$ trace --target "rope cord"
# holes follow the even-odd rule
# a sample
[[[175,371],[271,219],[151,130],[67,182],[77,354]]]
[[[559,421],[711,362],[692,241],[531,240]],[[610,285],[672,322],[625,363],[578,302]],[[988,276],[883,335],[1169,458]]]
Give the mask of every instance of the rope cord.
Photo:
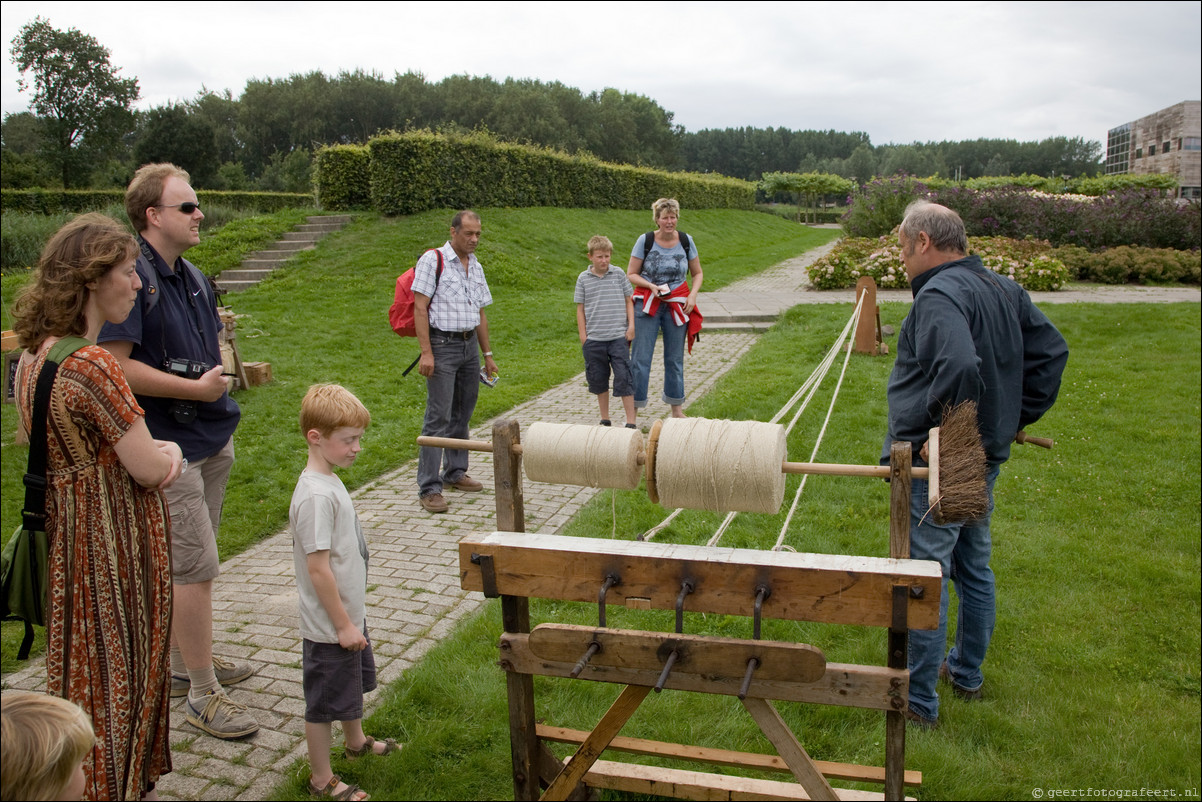
[[[819,364],[802,385],[769,422],[778,423],[800,399],[801,403],[785,430],[787,436],[809,404],[833,364],[835,357],[857,325],[867,293],[866,289],[861,294],[851,316],[838,337]],[[841,373],[829,406],[827,415],[812,454],[816,455],[830,418],[848,365],[851,349],[848,347]],[[639,537],[640,540],[649,541],[669,525],[681,511],[678,507],[662,521]],[[779,550],[804,486],[806,478],[804,475],[774,550]],[[739,512],[733,511],[728,513],[706,546],[715,546]]]
[[[829,404],[827,413],[814,445],[809,461],[814,462],[823,439],[848,367],[852,349],[847,348],[842,368]],[[774,551],[780,551],[788,529],[805,487],[809,475],[803,475],[777,540],[772,549]],[[858,321],[866,291],[858,302],[852,317],[851,326]],[[845,328],[844,335],[849,331]]]

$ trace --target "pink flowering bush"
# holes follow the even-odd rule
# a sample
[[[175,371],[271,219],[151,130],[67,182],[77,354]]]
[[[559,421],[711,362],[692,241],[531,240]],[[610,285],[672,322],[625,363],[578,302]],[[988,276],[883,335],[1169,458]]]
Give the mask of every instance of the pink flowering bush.
[[[909,287],[895,231],[877,238],[845,238],[826,256],[809,266],[808,273],[811,285],[816,289],[834,289],[854,287],[860,276],[871,276],[880,288],[893,289]],[[969,237],[969,252],[981,257],[983,265],[998,274],[1011,278],[1028,290],[1041,291],[1059,290],[1071,277],[1071,271],[1061,260],[1053,257],[1049,242],[1034,240],[1017,240],[1000,237]]]

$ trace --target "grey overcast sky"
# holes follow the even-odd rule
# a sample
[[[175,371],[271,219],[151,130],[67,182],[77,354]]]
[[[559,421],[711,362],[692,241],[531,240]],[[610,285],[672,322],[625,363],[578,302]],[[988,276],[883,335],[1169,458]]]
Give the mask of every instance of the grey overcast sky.
[[[330,75],[361,68],[391,79],[396,72],[418,71],[431,83],[453,74],[559,81],[587,93],[610,87],[651,97],[688,131],[745,126],[868,132],[873,144],[987,138],[1034,140],[1060,135],[1104,142],[1108,129],[1185,100],[1202,100],[1202,2],[965,2],[943,3],[827,2],[495,2],[285,3],[263,2],[2,2],[0,20],[5,49],[0,85],[5,114],[27,110],[31,92],[19,92],[10,46],[21,26],[40,15],[58,29],[77,28],[110,49],[112,63],[140,81],[140,109],[193,98],[203,87],[240,96],[249,78],[281,78],[317,70]]]

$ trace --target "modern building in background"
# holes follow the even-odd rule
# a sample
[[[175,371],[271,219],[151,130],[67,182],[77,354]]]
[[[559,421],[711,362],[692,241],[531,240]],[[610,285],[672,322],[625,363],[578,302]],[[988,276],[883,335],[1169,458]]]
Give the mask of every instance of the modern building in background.
[[[1170,174],[1175,176],[1179,184],[1178,198],[1202,199],[1202,101],[1184,101],[1135,121],[1113,128],[1108,132],[1105,168],[1105,174]]]

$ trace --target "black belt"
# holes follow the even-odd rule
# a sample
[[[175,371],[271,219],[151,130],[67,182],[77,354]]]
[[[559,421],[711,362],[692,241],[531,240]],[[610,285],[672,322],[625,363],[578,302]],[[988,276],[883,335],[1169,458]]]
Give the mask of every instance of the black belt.
[[[475,329],[460,332],[458,331],[446,331],[436,328],[430,327],[429,331],[431,335],[438,335],[456,339],[469,340],[475,333]]]

